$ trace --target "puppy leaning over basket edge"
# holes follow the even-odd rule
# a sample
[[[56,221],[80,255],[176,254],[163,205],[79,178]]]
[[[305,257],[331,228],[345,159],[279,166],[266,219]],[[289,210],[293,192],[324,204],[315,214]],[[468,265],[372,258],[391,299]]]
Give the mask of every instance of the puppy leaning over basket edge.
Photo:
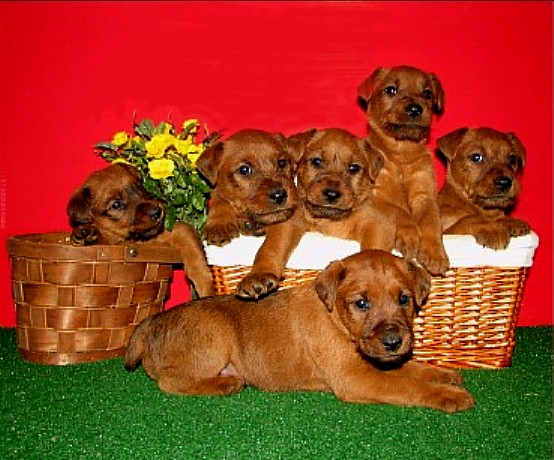
[[[264,391],[329,391],[346,402],[425,406],[450,413],[471,408],[474,404],[471,395],[459,385],[463,378],[455,371],[443,369],[409,360],[413,345],[412,329],[415,310],[429,293],[430,278],[426,271],[406,260],[382,251],[364,251],[332,263],[312,282],[278,292],[255,302],[244,301],[230,295],[197,300],[145,319],[132,334],[124,361],[126,369],[135,370],[141,361],[146,372],[164,392],[189,395],[229,395],[241,391],[246,384]]]
[[[97,244],[117,244],[130,241],[147,241],[173,247],[180,252],[186,273],[200,297],[210,296],[214,294],[213,279],[207,263],[203,247],[193,228],[187,224],[178,222],[171,231],[164,230],[164,205],[148,194],[142,185],[140,173],[132,166],[124,164],[113,164],[90,175],[87,179],[73,194],[68,204],[67,209],[72,229],[72,239],[74,243],[86,245]]]

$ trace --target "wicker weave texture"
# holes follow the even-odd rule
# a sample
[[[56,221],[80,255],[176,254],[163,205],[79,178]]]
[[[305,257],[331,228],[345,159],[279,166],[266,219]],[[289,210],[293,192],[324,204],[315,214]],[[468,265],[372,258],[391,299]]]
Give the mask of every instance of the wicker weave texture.
[[[36,236],[27,238],[21,237],[9,244],[12,278],[12,293],[16,308],[17,340],[20,354],[24,359],[43,364],[72,364],[99,360],[123,355],[131,334],[138,323],[143,319],[162,310],[167,295],[172,274],[172,265],[164,261],[129,261],[122,249],[109,247],[81,248],[73,247],[64,239],[45,234],[37,240]]]
[[[510,365],[515,343],[515,329],[528,269],[523,267],[472,267],[450,269],[444,277],[433,277],[430,295],[419,313],[414,326],[415,343],[414,356],[416,360],[453,368],[500,368]],[[216,293],[222,295],[234,293],[239,282],[251,269],[247,266],[211,266]],[[318,270],[298,270],[286,269],[282,287],[287,288],[313,280],[319,272]]]

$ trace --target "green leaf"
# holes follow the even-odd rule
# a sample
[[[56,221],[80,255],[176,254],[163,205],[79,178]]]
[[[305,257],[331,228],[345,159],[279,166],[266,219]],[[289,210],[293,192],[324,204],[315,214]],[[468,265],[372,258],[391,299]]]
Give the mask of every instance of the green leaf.
[[[137,134],[145,138],[150,139],[153,135],[154,129],[154,125],[152,121],[147,119],[141,121],[138,125],[135,125],[134,129]]]
[[[117,152],[118,148],[116,145],[110,142],[102,142],[95,144],[95,146],[93,147],[100,149],[111,150]]]

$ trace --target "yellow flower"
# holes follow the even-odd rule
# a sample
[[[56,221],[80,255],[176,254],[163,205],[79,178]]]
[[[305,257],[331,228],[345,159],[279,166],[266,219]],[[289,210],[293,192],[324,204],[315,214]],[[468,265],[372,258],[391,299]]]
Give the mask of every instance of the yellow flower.
[[[125,159],[121,158],[118,158],[112,161],[113,164],[121,163],[122,164],[127,164],[132,165],[132,163],[131,163]]]
[[[181,139],[176,139],[173,145],[176,149],[178,153],[182,155],[186,155],[189,151],[192,145],[192,139],[188,138],[183,140]]]
[[[183,123],[182,127],[183,131],[188,131],[192,134],[196,134],[198,131],[199,127],[199,123],[198,119],[188,119]]]
[[[173,161],[168,159],[155,159],[150,161],[148,165],[149,169],[149,175],[154,179],[163,179],[168,177],[173,176],[173,172],[175,168],[175,165]]]
[[[175,137],[169,134],[158,134],[153,136],[151,140],[145,143],[145,147],[147,152],[146,156],[152,158],[161,158],[169,147],[173,146],[176,139]]]
[[[193,166],[196,166],[196,163],[201,154],[202,153],[189,153],[187,157],[190,161]]]
[[[118,147],[125,145],[128,142],[129,138],[128,134],[123,131],[119,131],[121,132],[118,132],[114,135],[112,141],[110,142]]]

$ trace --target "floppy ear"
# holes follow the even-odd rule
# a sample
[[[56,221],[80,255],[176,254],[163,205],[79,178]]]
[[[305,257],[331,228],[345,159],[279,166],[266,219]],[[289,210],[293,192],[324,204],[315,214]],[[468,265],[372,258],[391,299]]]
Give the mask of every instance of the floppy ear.
[[[408,271],[412,274],[414,282],[414,292],[416,304],[420,306],[423,304],[429,294],[431,286],[431,277],[427,271],[418,265],[417,266],[414,262],[408,261]]]
[[[436,115],[440,115],[444,112],[445,94],[442,85],[438,78],[435,74],[430,74],[431,78],[431,87],[433,94],[434,99],[433,102],[433,111]]]
[[[209,181],[212,186],[216,184],[219,165],[224,152],[224,142],[218,142],[201,154],[196,163],[197,168],[205,178]]]
[[[507,137],[509,142],[514,150],[514,151],[518,157],[518,170],[521,171],[524,167],[526,163],[526,150],[525,148],[515,133],[509,132],[511,133],[507,133]]]
[[[67,207],[67,213],[69,217],[69,222],[72,229],[71,238],[75,244],[93,244],[97,242],[100,236],[98,231],[94,224],[91,205],[92,197],[89,187],[83,186],[75,191],[70,200]]]
[[[344,278],[346,274],[346,269],[341,261],[335,261],[328,265],[317,277],[315,283],[315,288],[319,297],[330,312],[333,310],[337,293],[338,285]]]
[[[375,182],[378,174],[384,165],[385,160],[383,155],[376,149],[365,139],[359,139],[359,143],[360,147],[366,154],[368,159],[369,165],[369,169],[368,173],[372,182]]]
[[[292,135],[286,139],[287,149],[293,158],[293,159],[297,164],[303,155],[307,145],[312,139],[317,132],[317,129],[310,129],[310,130]]]
[[[451,132],[443,136],[437,140],[437,144],[438,148],[450,162],[455,156],[457,150],[459,146],[469,129],[464,127]]]
[[[389,69],[381,67],[378,68],[358,86],[357,93],[358,91],[358,97],[367,104],[373,92],[377,82],[381,80],[388,73]]]

